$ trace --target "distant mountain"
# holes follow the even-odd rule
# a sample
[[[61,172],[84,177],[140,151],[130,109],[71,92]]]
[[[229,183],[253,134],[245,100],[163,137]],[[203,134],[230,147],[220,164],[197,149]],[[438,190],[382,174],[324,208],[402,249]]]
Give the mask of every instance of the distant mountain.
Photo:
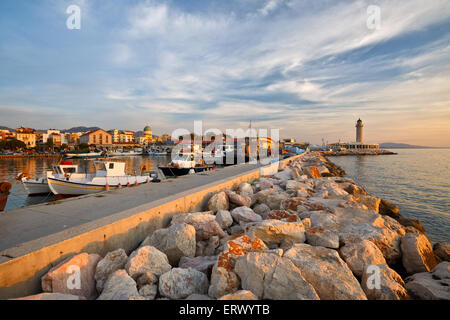
[[[78,126],[80,127],[74,127],[69,129],[63,130],[60,131],[70,133],[81,132],[87,132],[100,129],[99,127],[92,127]]]
[[[402,149],[400,148],[409,149],[430,149],[435,148],[437,147],[424,146],[420,146],[407,144],[401,143],[386,142],[380,144],[380,148],[385,149],[390,149],[395,148]]]
[[[0,130],[5,130],[14,131],[16,130],[5,126],[0,126]]]

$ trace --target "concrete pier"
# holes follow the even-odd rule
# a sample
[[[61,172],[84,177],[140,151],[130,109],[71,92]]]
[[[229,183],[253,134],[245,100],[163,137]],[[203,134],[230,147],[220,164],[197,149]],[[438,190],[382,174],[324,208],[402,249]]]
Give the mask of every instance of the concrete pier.
[[[40,278],[52,267],[67,257],[80,252],[96,253],[103,255],[118,248],[122,248],[129,252],[138,246],[141,241],[155,230],[167,226],[172,216],[176,213],[202,211],[211,195],[219,191],[235,187],[241,182],[254,180],[265,174],[278,169],[279,163],[266,166],[246,164],[218,169],[207,173],[181,177],[161,182],[60,201],[12,210],[0,215],[0,299],[17,297],[40,292]],[[299,155],[279,162],[286,163],[303,155]]]

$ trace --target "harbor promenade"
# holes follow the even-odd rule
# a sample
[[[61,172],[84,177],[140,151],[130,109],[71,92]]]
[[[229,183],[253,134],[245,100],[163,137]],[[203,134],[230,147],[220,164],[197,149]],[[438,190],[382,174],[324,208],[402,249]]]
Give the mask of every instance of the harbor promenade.
[[[183,193],[199,187],[237,175],[244,174],[260,167],[261,165],[243,164],[235,166],[220,168],[205,173],[164,180],[159,183],[152,183],[103,193],[56,201],[44,204],[25,207],[8,211],[0,214],[0,256],[2,251],[19,245],[23,243],[53,234],[103,218],[111,217],[111,223],[114,219],[113,215],[117,213],[138,208],[142,205],[166,198],[173,195]]]

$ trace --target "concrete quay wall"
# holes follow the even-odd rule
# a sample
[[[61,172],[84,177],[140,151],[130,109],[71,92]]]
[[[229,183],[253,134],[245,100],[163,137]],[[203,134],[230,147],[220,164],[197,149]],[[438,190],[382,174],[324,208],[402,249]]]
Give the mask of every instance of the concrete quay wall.
[[[0,252],[0,299],[6,299],[20,297],[35,294],[41,291],[41,278],[49,269],[68,257],[81,252],[97,253],[103,256],[108,252],[121,248],[125,249],[129,253],[133,250],[150,234],[156,230],[167,226],[174,214],[186,212],[195,212],[204,210],[207,202],[214,193],[235,187],[241,183],[255,180],[264,175],[276,172],[279,166],[303,156],[297,155],[273,164],[255,169],[179,193],[126,210],[100,219],[31,241],[16,246]],[[83,198],[76,200],[76,205],[83,206]],[[98,198],[100,204],[103,198]]]

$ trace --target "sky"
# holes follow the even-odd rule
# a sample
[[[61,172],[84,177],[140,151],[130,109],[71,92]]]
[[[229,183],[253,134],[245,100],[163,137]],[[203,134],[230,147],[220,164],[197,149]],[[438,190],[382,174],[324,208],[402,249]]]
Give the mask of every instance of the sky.
[[[247,128],[250,121],[255,128],[279,129],[281,138],[290,138],[315,143],[355,140],[355,124],[359,117],[364,121],[364,138],[367,143],[396,142],[434,146],[450,146],[450,0],[372,0],[368,1],[302,0],[167,0],[43,0],[29,1],[1,0],[0,5],[0,125],[11,127],[24,126],[40,129],[49,128],[63,129],[78,126],[98,126],[107,130],[112,128],[140,130],[149,123],[155,134],[169,133],[178,128],[193,130],[195,120],[203,120],[203,127],[220,129]],[[79,30],[67,29],[66,22],[70,15],[65,12],[70,5],[79,5],[81,26]],[[379,28],[369,28],[373,11],[368,12],[368,6],[380,7]]]

